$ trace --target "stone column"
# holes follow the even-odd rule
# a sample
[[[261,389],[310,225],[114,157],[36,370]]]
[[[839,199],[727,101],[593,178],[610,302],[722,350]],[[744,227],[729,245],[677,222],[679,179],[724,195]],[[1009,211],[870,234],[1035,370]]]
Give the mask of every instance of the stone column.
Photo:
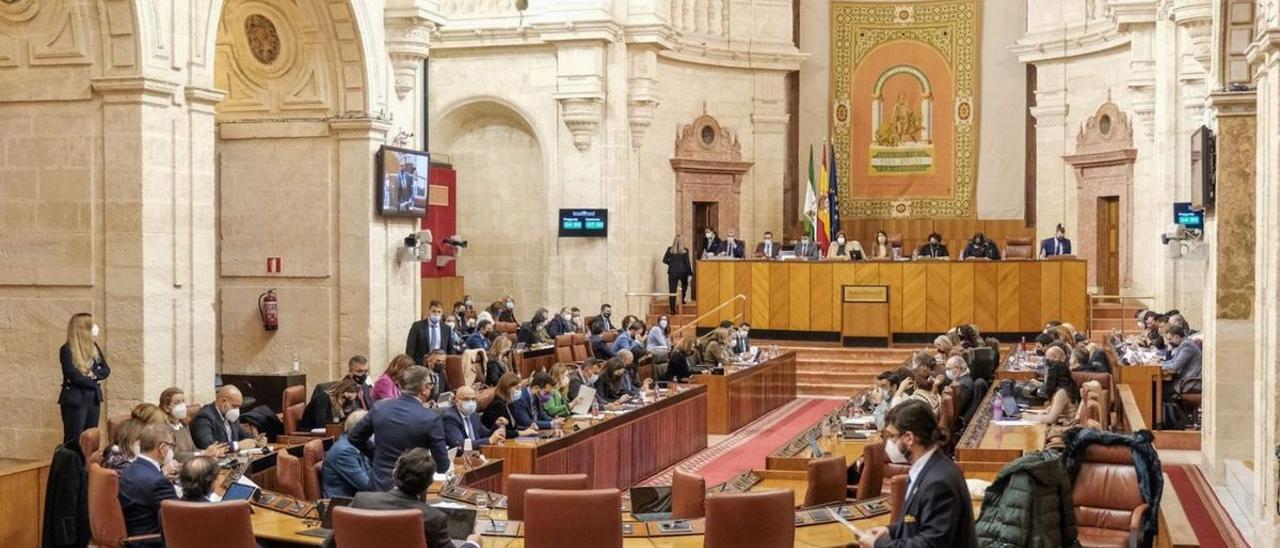
[[[790,122],[785,97],[786,75],[781,72],[756,71],[755,76],[755,97],[753,102],[751,147],[749,156],[744,149],[744,157],[755,163],[746,175],[751,184],[742,199],[739,237],[749,242],[757,242],[766,229],[781,234],[784,230],[784,216],[778,205],[777,197],[782,195],[786,172],[787,154],[787,127]],[[749,248],[755,244],[749,243]]]

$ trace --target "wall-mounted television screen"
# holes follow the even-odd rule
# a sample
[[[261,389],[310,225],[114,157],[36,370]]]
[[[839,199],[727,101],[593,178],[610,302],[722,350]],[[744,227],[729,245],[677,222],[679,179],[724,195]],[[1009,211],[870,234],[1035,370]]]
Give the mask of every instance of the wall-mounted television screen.
[[[428,192],[429,154],[425,152],[383,145],[376,154],[377,176],[377,197],[379,213],[385,216],[418,217],[425,217],[427,212]]]
[[[1174,212],[1174,222],[1182,226],[1187,229],[1204,229],[1204,209],[1193,209],[1192,203],[1188,202],[1176,202],[1173,204]]]
[[[608,209],[559,209],[559,237],[607,237],[608,221]]]
[[[1190,146],[1191,176],[1191,209],[1202,210],[1208,207],[1213,207],[1216,196],[1216,137],[1211,129],[1205,126],[1201,126],[1192,134]]]

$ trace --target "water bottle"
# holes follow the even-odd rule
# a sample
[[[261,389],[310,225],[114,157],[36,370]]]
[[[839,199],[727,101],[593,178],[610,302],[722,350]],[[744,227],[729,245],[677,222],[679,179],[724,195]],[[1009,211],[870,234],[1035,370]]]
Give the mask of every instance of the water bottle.
[[[1001,401],[999,397],[993,398],[992,406],[993,408],[993,420],[998,421],[1003,420],[1003,406]]]
[[[600,416],[599,402],[593,398],[592,404],[590,409],[590,413],[592,417],[596,417]]]
[[[296,373],[300,371],[300,363],[298,355],[294,352],[292,360],[292,372]]]
[[[463,453],[469,453],[473,451],[473,446],[471,438],[467,437],[464,441],[463,448]]]

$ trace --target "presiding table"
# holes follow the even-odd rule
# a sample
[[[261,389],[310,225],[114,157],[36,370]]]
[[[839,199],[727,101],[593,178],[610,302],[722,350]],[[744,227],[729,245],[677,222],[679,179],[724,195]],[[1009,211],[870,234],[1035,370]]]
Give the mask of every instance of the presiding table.
[[[796,395],[796,352],[787,352],[762,363],[748,366],[729,365],[723,375],[706,374],[693,376],[693,383],[707,386],[709,397],[707,412],[707,431],[712,434],[729,434],[775,409],[795,399]]]
[[[511,474],[560,474],[583,473],[588,475],[594,488],[614,488],[625,489],[675,464],[707,446],[708,389],[700,385],[674,385],[678,391],[660,396],[657,401],[619,413],[606,412],[602,418],[569,419],[562,427],[566,435],[553,438],[514,438],[499,444],[481,447],[485,456],[504,460],[504,479]]]

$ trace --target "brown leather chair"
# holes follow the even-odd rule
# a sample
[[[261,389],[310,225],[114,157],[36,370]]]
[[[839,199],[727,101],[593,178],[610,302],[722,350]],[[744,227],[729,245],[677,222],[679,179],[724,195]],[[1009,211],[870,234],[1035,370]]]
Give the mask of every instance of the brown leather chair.
[[[808,463],[808,469],[807,474],[808,484],[803,507],[819,506],[832,503],[845,501],[848,465],[845,456],[841,455],[812,459]]]
[[[249,502],[242,500],[214,503],[167,500],[161,503],[160,515],[167,548],[203,548],[214,546],[221,548],[256,548],[257,544],[253,531]]]
[[[304,446],[302,462],[303,476],[303,490],[308,500],[315,500],[323,498],[322,487],[319,471],[325,456],[325,451],[323,439],[318,438],[307,442]]]
[[[1102,421],[1101,417],[1103,414],[1098,391],[1092,391],[1085,388],[1081,388],[1081,402],[1078,409],[1077,420],[1077,425],[1087,428],[1102,429]]]
[[[562,334],[556,336],[554,340],[554,344],[556,359],[559,362],[569,364],[579,360],[574,359],[573,344],[574,334]]]
[[[607,331],[601,334],[601,338],[604,343],[611,345],[617,339],[618,335],[618,331]]]
[[[706,498],[706,511],[704,548],[771,548],[794,545],[795,537],[794,512],[794,492],[790,489],[711,495]]]
[[[283,390],[282,397],[282,410],[287,409],[291,406],[300,403],[305,404],[306,400],[306,387],[303,385],[288,386]]]
[[[508,479],[506,493],[508,497],[508,519],[515,520],[523,520],[526,506],[525,492],[530,489],[577,490],[586,490],[591,488],[587,474],[544,475],[532,474],[511,474]]]
[[[119,479],[116,471],[104,468],[95,462],[88,467],[88,482],[87,491],[91,537],[93,544],[105,548],[121,548],[127,543],[149,540],[158,540],[162,537],[158,534],[128,537],[126,524],[118,497]]]
[[[451,388],[455,389],[465,384],[465,375],[462,363],[462,359],[461,355],[448,355],[445,359],[445,376]]]
[[[587,335],[580,333],[574,333],[573,336],[572,345],[573,361],[577,362],[581,362],[591,357]]]
[[[486,388],[477,393],[477,413],[482,412],[494,401],[496,394],[496,388]]]
[[[305,411],[306,403],[296,403],[286,407],[283,414],[282,419],[285,435],[309,435],[309,432],[303,432],[299,430],[299,425]]]
[[[856,499],[865,499],[879,496],[884,486],[886,457],[883,440],[864,446],[862,457],[863,463],[858,485],[853,488],[850,494]]]
[[[904,508],[906,492],[909,482],[909,475],[905,473],[892,476],[890,483],[890,523],[895,523],[901,519]]]
[[[519,324],[515,322],[495,322],[495,330],[499,333],[506,335],[507,334],[516,334],[519,328]]]
[[[121,424],[130,418],[131,418],[131,414],[129,412],[113,415],[108,418],[107,425],[107,429],[105,439],[110,440],[112,432]]]
[[[1130,447],[1095,444],[1085,449],[1082,462],[1073,484],[1072,496],[1079,540],[1084,547],[1114,546],[1119,547],[1130,546],[1133,538],[1141,534],[1143,519],[1148,508],[1142,497]]]
[[[909,256],[909,253],[903,252],[904,244],[903,236],[899,233],[894,235],[888,235],[888,242],[891,249],[891,255],[893,249],[898,250],[898,256]],[[872,243],[875,243],[874,238]]]
[[[555,490],[534,488],[523,494],[528,508],[527,517],[524,521],[524,546],[531,548],[557,548],[575,546],[598,548],[619,548],[623,546],[620,492],[616,489],[584,490]],[[565,510],[574,511],[573,519],[565,519]]]
[[[101,438],[99,427],[94,427],[85,430],[80,434],[78,442],[83,456],[87,463],[91,455],[99,451]]]
[[[672,511],[672,519],[693,519],[705,517],[705,506],[706,488],[704,477],[676,468],[674,472],[671,489]]]
[[[426,542],[423,523],[423,515],[418,509],[394,510],[370,510],[347,507],[335,507],[333,511],[333,539],[335,544],[344,548],[384,548],[388,547],[405,548],[426,548]]]
[[[1073,380],[1077,387],[1082,387],[1087,382],[1092,381],[1096,381],[1101,385],[1100,402],[1103,411],[1099,419],[1102,424],[1103,429],[1108,428],[1112,402],[1116,400],[1113,390],[1113,380],[1112,375],[1107,373],[1081,372],[1071,372]]]
[[[304,490],[302,481],[303,471],[301,460],[286,451],[279,451],[277,455],[276,470],[276,491],[300,500],[306,500],[306,494]]]
[[[941,398],[939,409],[939,428],[946,433],[949,447],[949,442],[958,436],[955,436],[957,420],[957,414],[955,408],[955,401],[950,392],[945,392]]]
[[[1030,259],[1035,258],[1035,244],[1033,238],[1029,237],[1010,237],[1006,239],[1004,254],[1004,259]]]

